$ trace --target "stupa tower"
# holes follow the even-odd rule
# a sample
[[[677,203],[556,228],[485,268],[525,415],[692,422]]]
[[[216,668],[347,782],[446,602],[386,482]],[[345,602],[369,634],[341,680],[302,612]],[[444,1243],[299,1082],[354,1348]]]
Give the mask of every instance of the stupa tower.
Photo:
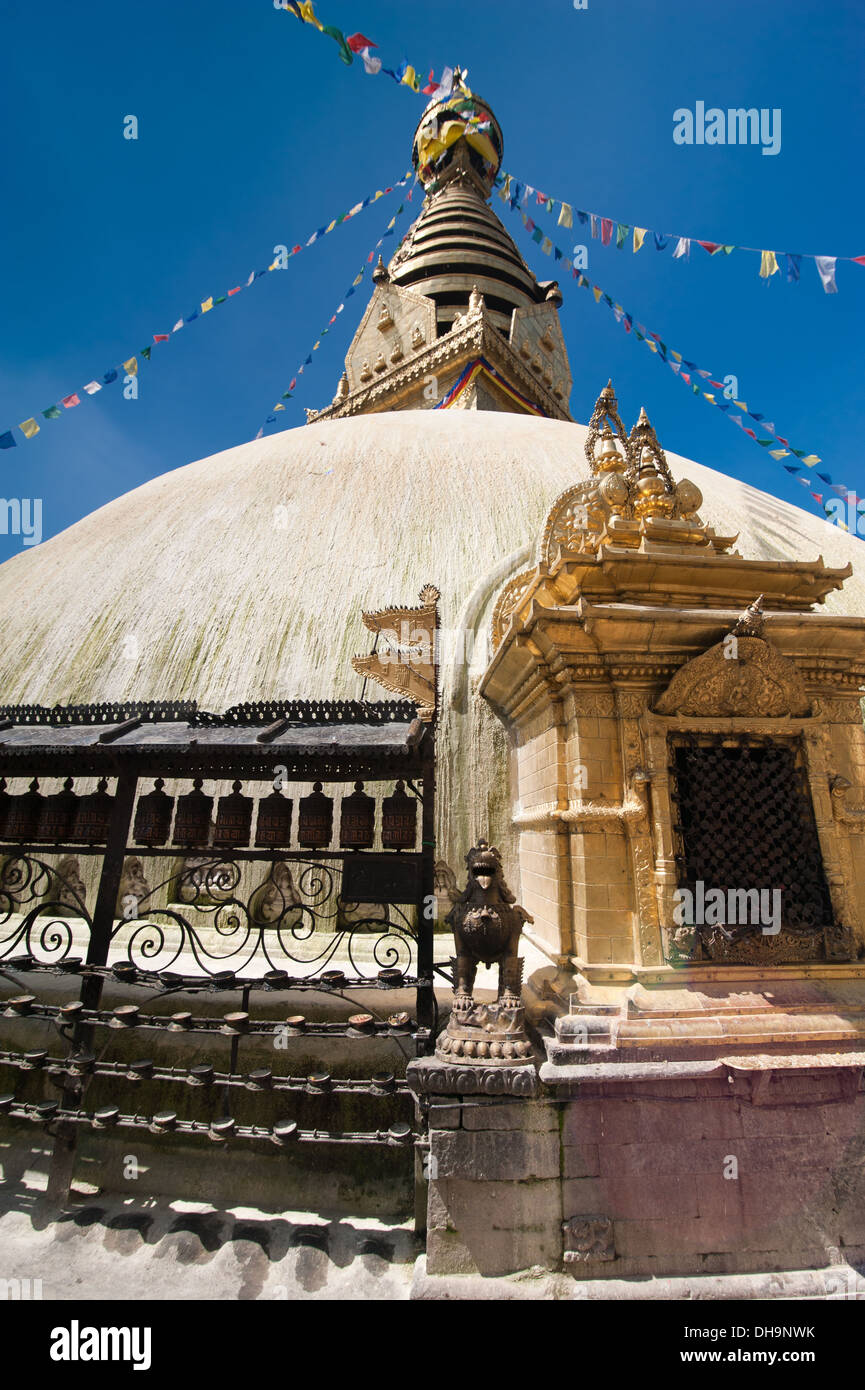
[[[489,203],[502,160],[502,129],[488,105],[469,91],[458,72],[451,95],[430,102],[414,134],[411,159],[426,195],[422,212],[387,267],[380,261],[374,272],[375,290],[346,356],[345,370],[330,408],[310,415],[310,419],[406,409],[459,408],[506,411],[566,420],[572,380],[558,313],[562,298],[557,281],[538,282]]]

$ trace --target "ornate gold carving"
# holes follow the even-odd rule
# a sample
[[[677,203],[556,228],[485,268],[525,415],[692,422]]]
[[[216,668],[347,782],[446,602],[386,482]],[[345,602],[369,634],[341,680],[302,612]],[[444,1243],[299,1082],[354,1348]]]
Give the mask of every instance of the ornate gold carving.
[[[698,717],[802,717],[811,714],[811,706],[801,675],[793,662],[782,655],[767,641],[751,637],[737,637],[734,646],[728,645],[729,639],[688,662],[675,674],[667,689],[655,705],[655,712],[662,715],[682,715]]]
[[[640,415],[629,436],[630,453],[636,476],[635,483],[637,494],[635,509],[639,515],[660,513],[671,516],[676,512],[675,497],[676,487],[665,456],[643,406]],[[654,498],[653,510],[649,510],[647,502],[648,498]],[[651,487],[647,486],[651,482],[655,484]]]
[[[836,774],[829,779],[833,818],[838,823],[855,832],[862,832],[865,828],[865,806],[852,807],[847,804],[847,797],[852,785],[849,780],[841,775]]]
[[[497,650],[512,615],[529,589],[536,576],[536,570],[526,570],[510,579],[498,596],[493,611],[491,622],[491,642],[493,653]]]
[[[609,461],[611,456],[609,452],[609,440],[614,432],[621,445],[621,452],[615,451],[619,455],[620,463],[616,465],[616,471],[633,471],[630,447],[622,422],[618,414],[618,403],[610,380],[597,399],[589,425],[585,443],[586,457],[593,474],[602,471],[608,471],[609,463],[603,468],[596,462],[595,451],[598,440],[604,435],[606,451],[604,457]]]

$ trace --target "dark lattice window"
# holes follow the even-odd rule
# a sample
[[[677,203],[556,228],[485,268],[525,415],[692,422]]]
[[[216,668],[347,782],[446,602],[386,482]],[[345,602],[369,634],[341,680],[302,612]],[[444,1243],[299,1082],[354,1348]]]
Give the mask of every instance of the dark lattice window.
[[[674,812],[679,886],[694,892],[698,881],[707,889],[781,889],[782,928],[786,931],[809,934],[833,924],[834,917],[823,864],[800,742],[693,734],[671,738]]]

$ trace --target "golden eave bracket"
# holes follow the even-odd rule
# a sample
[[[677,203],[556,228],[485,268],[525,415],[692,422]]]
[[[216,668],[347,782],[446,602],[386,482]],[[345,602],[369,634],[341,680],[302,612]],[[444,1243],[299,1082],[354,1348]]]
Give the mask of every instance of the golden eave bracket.
[[[372,679],[392,694],[412,700],[417,706],[420,719],[426,722],[433,720],[437,711],[438,689],[438,603],[441,593],[432,585],[426,585],[420,592],[421,605],[417,607],[395,607],[362,614],[364,625],[377,636],[372,654],[352,657],[352,668],[365,678]]]

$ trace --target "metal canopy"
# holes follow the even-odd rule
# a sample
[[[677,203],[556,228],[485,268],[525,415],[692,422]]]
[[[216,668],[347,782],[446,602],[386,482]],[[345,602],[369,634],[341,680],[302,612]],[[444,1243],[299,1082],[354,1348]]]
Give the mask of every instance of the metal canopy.
[[[271,776],[274,763],[284,763],[289,773],[317,772],[331,780],[344,780],[363,772],[387,773],[394,763],[399,776],[420,772],[431,740],[429,726],[420,720],[411,702],[315,702],[291,701],[234,707],[221,716],[198,710],[193,704],[59,706],[52,708],[25,706],[0,708],[0,768],[8,773],[77,774],[109,774],[122,768],[156,775]]]

